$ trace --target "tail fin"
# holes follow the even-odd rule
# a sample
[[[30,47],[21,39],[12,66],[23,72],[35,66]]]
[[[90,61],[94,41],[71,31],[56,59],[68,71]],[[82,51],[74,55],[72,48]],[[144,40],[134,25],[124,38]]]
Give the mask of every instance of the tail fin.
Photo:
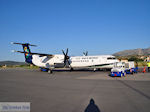
[[[25,59],[26,62],[32,64],[32,56],[29,46],[29,44],[27,43],[23,44],[22,45],[24,53]]]
[[[30,50],[29,46],[35,46],[37,45],[32,45],[28,43],[11,43],[14,44],[22,45],[23,49],[24,52],[20,52],[20,53],[24,53],[25,59],[26,62],[32,64],[32,54]]]

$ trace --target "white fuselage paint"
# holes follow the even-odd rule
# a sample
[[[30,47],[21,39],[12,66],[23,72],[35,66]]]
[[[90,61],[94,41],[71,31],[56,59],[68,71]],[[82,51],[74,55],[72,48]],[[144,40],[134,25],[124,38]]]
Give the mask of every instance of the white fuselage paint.
[[[70,62],[70,66],[73,68],[85,68],[83,67],[88,68],[86,67],[95,68],[111,68],[113,67],[113,63],[118,62],[120,61],[118,60],[113,56],[111,55],[98,55],[96,56],[76,56],[70,57],[69,62]],[[64,62],[64,55],[54,55],[53,59],[46,56],[42,56],[42,57],[38,55],[32,55],[32,61],[34,65],[41,67],[47,68],[54,67],[55,64],[63,64]]]

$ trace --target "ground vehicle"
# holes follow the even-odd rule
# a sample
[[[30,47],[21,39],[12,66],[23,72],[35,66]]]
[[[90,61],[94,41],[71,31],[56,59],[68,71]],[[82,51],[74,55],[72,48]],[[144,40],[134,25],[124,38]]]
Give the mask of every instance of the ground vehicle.
[[[131,74],[136,73],[136,70],[134,65],[134,61],[128,61],[130,62],[126,62],[125,65],[125,70],[126,74]]]
[[[125,76],[125,62],[116,62],[118,63],[114,63],[114,66],[111,70],[111,76],[121,76],[119,77]]]
[[[124,76],[126,75],[124,74],[130,74],[137,73],[137,68],[135,68],[134,63],[134,61],[130,61],[128,62],[119,62],[115,63],[113,68],[111,70],[111,76],[121,76],[119,77]]]

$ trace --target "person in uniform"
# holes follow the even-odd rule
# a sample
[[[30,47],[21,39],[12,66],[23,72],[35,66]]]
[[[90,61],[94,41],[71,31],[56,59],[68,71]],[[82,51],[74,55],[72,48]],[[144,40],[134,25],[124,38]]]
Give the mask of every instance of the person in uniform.
[[[150,60],[148,63],[147,61],[148,71],[149,73],[150,71]]]

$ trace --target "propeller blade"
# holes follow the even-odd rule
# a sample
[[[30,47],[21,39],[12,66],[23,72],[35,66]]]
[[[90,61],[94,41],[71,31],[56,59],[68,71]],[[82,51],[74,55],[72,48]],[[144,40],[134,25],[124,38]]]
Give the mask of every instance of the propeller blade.
[[[86,57],[88,55],[88,51],[86,51]]]
[[[66,51],[66,57],[68,54],[68,47]]]
[[[68,59],[67,61],[70,66],[70,61]]]
[[[65,57],[65,53],[63,49],[62,51]]]
[[[69,59],[70,57],[68,55],[68,49],[67,47],[66,51],[65,53],[63,49],[62,52],[64,56],[64,68],[68,62],[68,65],[70,65]]]
[[[88,55],[88,51],[82,53],[84,54],[82,55],[87,56]]]
[[[64,68],[66,65],[66,61],[64,61]]]
[[[83,54],[84,55],[86,55],[84,51]]]

